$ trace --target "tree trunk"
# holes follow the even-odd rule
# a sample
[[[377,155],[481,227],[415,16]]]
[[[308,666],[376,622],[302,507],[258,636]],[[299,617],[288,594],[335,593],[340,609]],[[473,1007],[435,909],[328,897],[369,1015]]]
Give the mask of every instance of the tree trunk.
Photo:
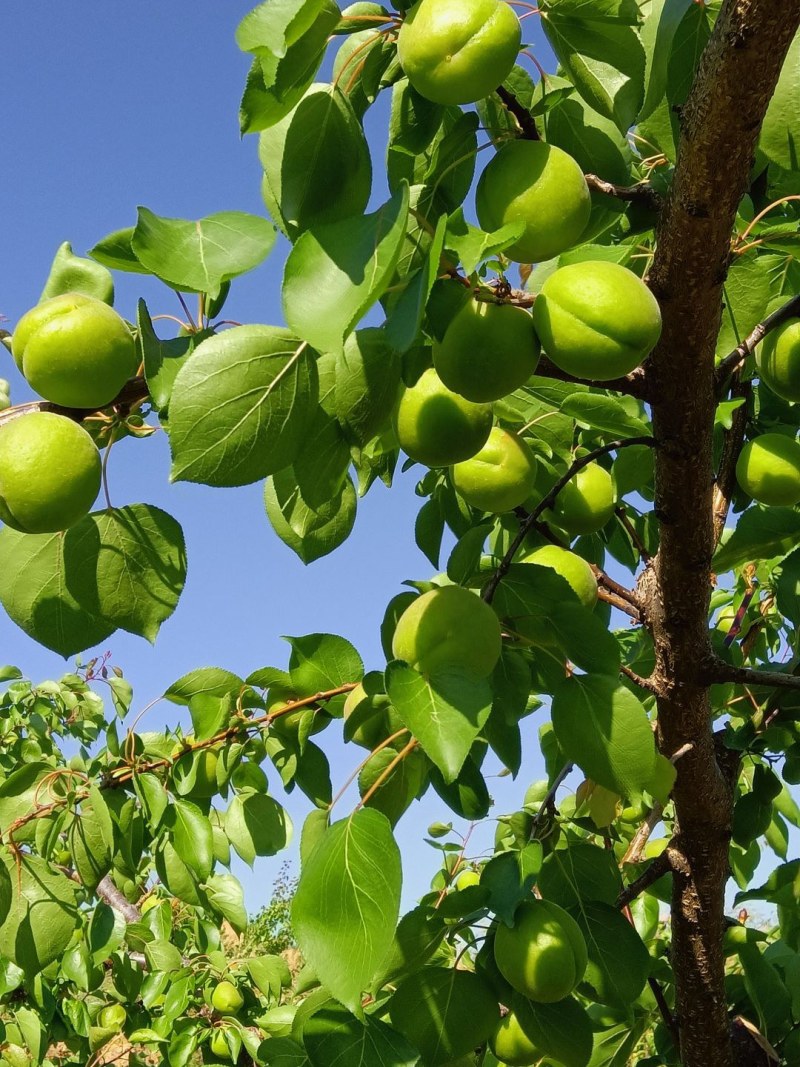
[[[660,525],[660,551],[639,582],[646,618],[652,630],[656,653],[655,678],[663,692],[658,702],[658,734],[661,751],[668,757],[688,742],[694,747],[678,763],[674,794],[677,828],[673,858],[672,951],[682,1062],[687,1067],[730,1067],[734,1062],[724,987],[723,916],[734,779],[716,753],[709,691],[702,672],[709,655],[708,620],[712,558],[715,542],[712,503],[713,480],[714,356],[722,309],[722,290],[730,255],[730,239],[738,204],[747,189],[759,129],[788,48],[800,22],[800,0],[725,0],[681,118],[681,135],[673,187],[663,210],[649,283],[662,308],[663,334],[647,368],[656,442],[656,512]]]

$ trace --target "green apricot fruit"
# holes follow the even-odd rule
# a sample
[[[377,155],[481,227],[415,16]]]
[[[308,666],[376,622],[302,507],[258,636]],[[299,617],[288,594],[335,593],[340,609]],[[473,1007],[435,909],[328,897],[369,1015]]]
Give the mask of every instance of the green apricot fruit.
[[[175,763],[173,769],[178,778],[184,779],[193,773],[194,781],[187,795],[198,798],[208,798],[216,795],[218,791],[217,777],[218,753],[212,748],[204,748],[193,751],[187,751],[181,755],[182,748],[177,748],[174,753],[178,758]],[[191,745],[195,742],[193,735],[187,735],[185,739],[186,744]]]
[[[511,72],[521,46],[521,26],[512,9],[500,0],[419,0],[406,15],[398,36],[398,57],[404,72],[414,89],[429,100],[445,105],[470,103],[483,99],[499,86]]]
[[[537,263],[551,259],[578,243],[588,223],[591,210],[591,197],[583,172],[575,159],[559,148],[541,141],[515,140],[504,144],[482,172],[476,191],[476,210],[481,227],[490,233],[510,223],[521,221],[526,225],[521,238],[502,253],[514,262]]]
[[[577,377],[597,381],[607,381],[627,374],[642,362],[657,343],[661,330],[661,315],[657,300],[636,274],[617,264],[604,261],[584,261],[560,267],[546,280],[534,304],[533,315],[534,326],[547,356],[562,370]]]
[[[540,356],[540,347],[529,312],[513,305],[470,300],[459,308],[447,327],[442,342],[434,344],[433,355],[434,367],[445,386],[474,403],[486,403],[502,398],[522,386],[535,371]]]
[[[236,986],[229,981],[223,980],[216,985],[211,996],[211,1003],[213,1008],[222,1015],[236,1015],[244,1003],[244,998]]]
[[[496,514],[509,511],[523,503],[531,493],[536,475],[536,460],[531,450],[521,438],[499,427],[493,427],[485,445],[476,455],[451,467],[450,472],[451,481],[459,494],[468,504],[483,511]]]
[[[800,401],[800,320],[794,319],[787,322],[767,335],[756,354],[756,363],[761,380],[776,394],[784,399],[794,402]]]
[[[550,901],[538,900],[525,901],[515,912],[513,929],[502,923],[497,926],[494,949],[495,957],[499,970],[516,991],[531,1000],[546,1003],[552,1003],[563,999],[569,995],[583,976],[588,960],[586,943],[577,922],[563,909]]]
[[[543,1054],[536,1047],[527,1035],[520,1023],[517,1013],[512,1010],[500,1020],[498,1027],[489,1040],[489,1046],[496,1058],[508,1067],[526,1067],[538,1063]]]
[[[575,553],[555,545],[545,545],[529,553],[521,561],[551,568],[567,581],[584,607],[592,610],[597,600],[597,582],[590,566],[584,559]]]
[[[461,890],[475,886],[480,885],[480,873],[473,869],[465,869],[460,872],[456,878],[454,885],[457,890]]]
[[[353,742],[371,751],[390,736],[402,728],[403,724],[385,694],[374,696],[367,693],[363,685],[359,683],[348,695],[343,708],[343,716],[345,724],[355,714],[355,725],[349,736]]]
[[[127,1013],[124,1007],[120,1004],[112,1004],[102,1009],[98,1018],[98,1025],[105,1029],[118,1031],[122,1029],[127,1019]]]
[[[297,736],[304,717],[309,714],[310,706],[302,706],[294,710],[278,716],[272,721],[271,728],[274,732],[288,736]],[[282,710],[300,698],[296,692],[281,686],[272,686],[269,691],[266,703],[266,711],[271,714]],[[315,734],[324,729],[330,720],[330,716],[318,710],[313,712],[309,734]]]
[[[603,528],[614,514],[615,497],[614,484],[610,473],[597,463],[592,462],[580,470],[564,487],[559,493],[553,510],[557,523],[573,536],[591,534]]]
[[[424,593],[408,607],[399,620],[394,634],[392,646],[393,655],[426,675],[450,668],[460,670],[472,678],[481,679],[491,674],[500,656],[502,643],[500,623],[495,613],[479,596],[459,586],[446,586]]]
[[[766,433],[750,441],[743,447],[736,465],[736,477],[741,488],[758,502],[770,506],[792,506],[800,501],[800,444],[794,439],[782,434]]]
[[[0,428],[0,520],[15,529],[27,533],[51,533],[69,528],[87,515],[97,497],[101,483],[101,462],[98,450],[89,434],[77,423],[64,416],[48,412],[34,412],[12,420]]]
[[[224,1029],[218,1028],[213,1031],[209,1044],[210,1050],[214,1056],[224,1060],[231,1060],[232,1058],[225,1035]]]
[[[394,426],[399,444],[409,457],[430,467],[445,467],[467,459],[476,454],[487,441],[492,425],[492,412],[489,404],[475,404],[448,389],[442,382],[434,369],[428,368],[420,377],[414,386],[402,390],[394,415]]]
[[[136,368],[137,356],[132,334],[119,314],[104,302],[81,293],[69,293],[46,300],[29,311],[20,319],[12,339],[12,353],[18,366],[33,389],[50,402],[67,407],[83,409],[103,408],[113,400]]]

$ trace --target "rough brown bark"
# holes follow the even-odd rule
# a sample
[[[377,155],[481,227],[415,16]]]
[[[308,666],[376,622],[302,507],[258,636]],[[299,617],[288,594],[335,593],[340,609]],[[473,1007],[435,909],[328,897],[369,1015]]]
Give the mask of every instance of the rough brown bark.
[[[726,0],[700,65],[689,100],[681,116],[682,131],[673,186],[660,220],[657,250],[648,282],[661,304],[664,325],[661,341],[649,360],[648,381],[656,440],[656,508],[660,523],[660,550],[640,582],[640,592],[657,651],[655,675],[664,694],[658,700],[660,747],[667,754],[690,742],[693,749],[680,761],[674,796],[678,823],[672,909],[672,960],[676,983],[676,1009],[680,1027],[682,1061],[686,1067],[730,1067],[734,1063],[724,989],[722,944],[724,889],[727,878],[733,783],[729,768],[720,766],[715,749],[710,702],[702,665],[710,656],[707,624],[712,553],[714,548],[712,438],[715,403],[714,352],[736,208],[747,185],[758,132],[787,50],[800,22],[800,0]]]

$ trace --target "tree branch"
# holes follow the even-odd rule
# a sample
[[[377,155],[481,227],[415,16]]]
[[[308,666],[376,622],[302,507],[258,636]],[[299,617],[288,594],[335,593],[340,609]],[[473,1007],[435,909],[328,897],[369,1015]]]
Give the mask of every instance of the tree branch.
[[[527,536],[544,513],[552,507],[559,493],[564,487],[579,471],[599,457],[622,448],[634,445],[645,445],[656,447],[655,438],[648,436],[642,436],[633,438],[616,440],[601,446],[574,461],[568,470],[556,483],[522,523],[520,529],[483,593],[483,599],[490,604],[500,582],[511,566],[514,556]]]
[[[550,378],[557,380],[595,388],[608,389],[612,391],[632,396],[645,401],[649,400],[649,390],[645,370],[641,367],[621,378],[599,382],[586,379],[578,378],[563,371],[552,362],[544,353],[540,359],[535,372],[537,376]],[[535,302],[532,298],[530,306]]]
[[[734,666],[721,659],[714,657],[706,665],[704,675],[709,684],[717,684],[730,683],[800,690],[800,675],[785,673],[779,670],[761,669]]]
[[[614,905],[620,910],[626,907],[672,868],[670,862],[667,848],[660,855],[654,858],[642,874],[632,882],[623,888]]]
[[[661,196],[649,182],[645,181],[628,186],[620,186],[604,180],[593,173],[586,173],[585,179],[590,189],[612,196],[624,201],[640,203],[647,208],[655,212],[660,211],[663,206],[663,200]]]
[[[715,376],[718,392],[721,392],[731,375],[741,367],[748,356],[752,354],[758,344],[771,332],[793,318],[800,317],[800,294],[790,300],[759,323],[743,341],[717,365]]]
[[[0,426],[32,412],[43,411],[62,415],[80,423],[97,413],[97,409],[80,409],[63,407],[45,400],[27,402],[9,407],[0,412]],[[105,408],[116,407],[126,407],[146,399],[149,395],[149,390],[144,377],[137,377],[128,380],[119,393]]]
[[[514,118],[519,126],[521,138],[535,141],[541,139],[534,119],[530,112],[521,103],[513,93],[501,85],[496,89],[497,93],[505,107]]]
[[[128,924],[141,921],[141,911],[136,905],[130,902],[116,886],[107,874],[98,884],[95,891],[97,895],[114,910],[121,914]]]

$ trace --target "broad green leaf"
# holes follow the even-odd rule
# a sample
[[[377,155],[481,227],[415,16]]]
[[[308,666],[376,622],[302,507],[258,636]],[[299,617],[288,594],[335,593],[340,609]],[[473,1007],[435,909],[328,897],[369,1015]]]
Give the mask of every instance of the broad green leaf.
[[[256,856],[273,856],[288,846],[292,837],[292,822],[286,810],[271,797],[260,793],[235,795],[224,817],[224,830],[232,846],[243,860],[252,867]]]
[[[489,793],[486,781],[480,767],[472,755],[468,755],[457,776],[452,782],[445,782],[439,770],[434,767],[431,772],[431,783],[434,789],[451,809],[463,818],[476,821],[486,818],[492,805],[492,799]]]
[[[237,675],[221,668],[206,667],[199,668],[184,675],[171,685],[164,693],[164,698],[174,703],[189,706],[193,698],[199,695],[205,695],[221,698],[231,695],[238,695],[245,682]]]
[[[350,35],[337,49],[333,67],[331,80],[339,87],[349,100],[357,117],[361,121],[369,107],[373,104],[385,83],[384,76],[388,74],[390,80],[398,66],[396,43],[375,23],[365,30],[363,21],[358,30]]]
[[[412,158],[425,152],[441,126],[444,113],[443,106],[435,103],[420,95],[410,84],[407,78],[401,78],[392,85],[391,111],[389,121],[388,154],[390,160],[392,153],[403,154]]]
[[[337,419],[360,445],[364,445],[377,433],[388,425],[400,382],[401,362],[396,351],[392,346],[385,330],[376,328],[365,328],[349,335],[336,359],[334,408]]]
[[[7,526],[0,530],[0,553],[3,563],[0,573],[0,602],[13,621],[29,636],[41,644],[65,657],[92,647],[107,639],[117,629],[116,624],[87,611],[74,597],[68,587],[64,550],[66,539],[62,534],[23,535]],[[79,537],[84,528],[93,531],[92,519],[86,519],[71,529],[71,536]]]
[[[400,855],[387,819],[378,811],[363,809],[334,824],[322,835],[304,864],[292,906],[292,923],[303,956],[333,995],[352,1011],[360,1011],[361,997],[389,951],[398,917],[402,876]]]
[[[103,901],[97,901],[88,926],[86,943],[93,962],[98,965],[109,959],[112,953],[123,943],[127,924],[124,917]]]
[[[628,25],[636,25],[641,21],[640,4],[635,0],[543,0],[541,11],[548,14],[554,13],[583,19],[587,21],[616,22]]]
[[[15,856],[3,849],[0,856],[11,885],[11,902],[0,923],[0,952],[11,960],[31,978],[60,956],[67,946],[79,921],[78,904],[78,886],[68,877],[53,872],[48,863],[37,857],[19,853]]]
[[[78,292],[98,299],[110,305],[114,303],[114,288],[113,277],[107,269],[99,263],[77,256],[73,251],[70,242],[64,242],[58,248],[40,299],[42,301],[64,293]]]
[[[358,778],[359,795],[363,798],[381,781],[376,790],[363,803],[383,813],[393,827],[420,793],[427,779],[429,764],[426,756],[418,749],[412,750],[387,774],[398,753],[392,746],[371,755],[360,771]]]
[[[591,1057],[593,1041],[593,1028],[592,1021],[585,1008],[572,996],[557,1002],[545,1004],[526,1001],[524,1011],[521,1016],[525,1032],[539,1050],[552,1057],[565,1067],[586,1067]]]
[[[296,553],[303,562],[307,564],[331,552],[346,540],[352,530],[355,521],[357,504],[355,489],[350,479],[346,479],[342,492],[319,508],[313,509],[303,500],[293,471],[288,467],[267,480],[265,488],[265,505],[268,518],[278,537]]]
[[[626,1007],[635,1001],[643,989],[650,970],[650,957],[636,930],[616,908],[600,902],[583,903],[571,911],[585,937],[590,960],[582,982],[590,987],[594,996],[602,1003]]]
[[[245,905],[243,888],[237,878],[230,874],[218,874],[209,878],[202,888],[212,908],[231,924],[235,930],[241,933],[245,930],[249,922],[248,914]]]
[[[95,786],[91,786],[89,798],[81,803],[79,810],[70,827],[68,835],[68,844],[74,866],[82,884],[93,890],[98,883],[111,869],[115,848],[112,820],[103,795]]]
[[[40,805],[46,805],[54,799],[51,789],[42,783],[44,778],[54,770],[50,764],[38,761],[26,764],[8,774],[0,784],[0,831],[5,841],[19,844],[31,839],[35,833],[36,823],[32,821],[17,828],[9,836],[9,828],[18,820],[23,818]]]
[[[492,675],[491,682],[493,694],[492,710],[483,729],[483,735],[497,756],[514,776],[519,772],[522,758],[521,737],[519,721],[529,708],[531,681],[529,665],[520,653],[504,647],[499,661]],[[538,704],[531,703],[531,710]]]
[[[172,845],[200,882],[205,880],[211,872],[213,865],[213,835],[210,821],[196,805],[184,799],[175,799],[174,803],[167,809],[162,824],[170,835]]]
[[[259,1051],[259,1055],[264,1057],[264,1062],[271,1067],[310,1067],[310,1061],[303,1047],[290,1038],[277,1037],[268,1039],[262,1045]]]
[[[316,633],[302,636],[286,638],[292,649],[289,664],[289,671],[292,687],[299,696],[309,696],[362,680],[364,673],[364,666],[360,655],[353,645],[344,638],[337,635]]]
[[[614,122],[622,133],[626,133],[636,117],[644,96],[645,55],[637,33],[632,27],[619,24],[590,22],[582,18],[563,17],[557,9],[542,15],[542,27],[564,70],[580,94],[593,109]]]
[[[263,955],[247,960],[247,970],[260,992],[266,997],[275,1001],[279,1000],[282,990],[291,986],[292,978],[289,968],[283,957],[274,955]]]
[[[178,971],[182,965],[182,958],[179,949],[169,941],[165,939],[157,939],[145,945],[145,955],[150,968],[155,971],[165,972]]]
[[[756,944],[742,946],[738,954],[743,970],[745,988],[758,1014],[759,1021],[764,1032],[770,1034],[784,1026],[791,1013],[792,997],[777,970],[764,956]]]
[[[689,97],[699,62],[709,40],[718,8],[714,9],[710,4],[692,4],[686,10],[673,36],[667,69],[666,102],[669,106],[669,118],[677,145],[680,126],[674,108],[683,106]]]
[[[111,269],[132,273],[151,274],[150,270],[140,263],[132,248],[132,240],[135,228],[132,226],[110,233],[89,250],[89,256],[99,263]]]
[[[104,621],[154,642],[163,622],[173,613],[183,588],[186,572],[185,549],[182,530],[176,520],[159,509],[147,504],[136,504],[94,513],[67,533],[64,542],[67,587],[84,609]]]
[[[299,450],[317,402],[317,375],[312,351],[286,331],[275,327],[253,325],[236,327],[203,342],[175,378],[170,408],[170,441],[173,457],[172,478],[219,486],[245,485],[274,473],[290,464]]]
[[[777,581],[775,586],[776,604],[778,609],[784,617],[789,619],[796,625],[800,624],[800,549],[795,549],[776,567]]]
[[[765,116],[758,146],[770,161],[789,171],[800,171],[800,152],[797,142],[798,132],[797,113],[800,96],[800,33],[798,33],[791,44],[776,87]]]
[[[154,850],[155,856],[155,866],[158,876],[170,893],[189,904],[198,906],[202,903],[198,890],[197,880],[192,870],[179,854],[168,838],[164,837]]]
[[[347,98],[340,90],[328,85],[317,85],[312,87],[290,114],[260,135],[259,154],[264,171],[263,193],[270,213],[282,231],[293,240],[310,227],[362,214],[366,208],[371,190],[371,161],[364,133]]]
[[[137,222],[131,241],[131,247],[139,261],[153,273],[174,288],[184,291],[206,293],[215,299],[225,282],[253,269],[267,256],[274,242],[275,230],[265,219],[241,212],[220,212],[196,221],[158,216],[140,205]]]
[[[644,419],[631,416],[621,401],[613,396],[604,396],[596,393],[578,392],[566,398],[561,405],[561,412],[571,417],[583,426],[620,437],[640,436],[650,434],[650,428]]]
[[[738,346],[764,317],[770,298],[770,281],[769,266],[765,260],[754,251],[736,257],[730,267],[723,289],[724,306],[721,327],[717,341],[716,352],[718,357],[723,357]]]
[[[304,500],[312,507],[322,507],[329,501],[341,493],[347,476],[351,461],[351,450],[344,432],[336,418],[322,407],[328,401],[330,394],[320,397],[321,403],[309,421],[304,441],[293,461],[292,468]]]
[[[487,681],[476,682],[457,672],[442,671],[428,678],[396,659],[388,664],[385,675],[387,693],[401,720],[441,772],[446,784],[456,779],[478,734],[488,718],[491,708],[491,691]]]
[[[566,908],[578,906],[585,901],[598,901],[612,906],[622,889],[622,881],[613,852],[590,844],[577,843],[565,848],[555,849],[547,858],[538,879],[538,885],[544,897]]]
[[[542,866],[542,844],[534,840],[518,851],[510,851],[497,854],[490,859],[482,869],[480,885],[488,889],[490,893],[488,905],[497,918],[509,927],[513,927],[514,917],[517,907],[522,900],[529,898]]]
[[[739,517],[735,529],[725,538],[714,556],[712,563],[717,575],[735,569],[750,561],[767,559],[788,553],[797,546],[800,535],[800,513],[795,508],[754,505]]]
[[[694,0],[653,0],[641,30],[641,39],[646,55],[645,86],[645,97],[638,118],[640,122],[649,117],[657,105],[663,100],[667,86],[667,71],[673,40],[683,17]]]
[[[652,779],[656,762],[656,749],[651,726],[644,707],[634,694],[614,678],[606,675],[573,675],[558,687],[552,701],[552,720],[557,739],[567,758],[577,763],[587,776],[604,787],[626,797],[639,795]]]
[[[633,1026],[626,1022],[605,1030],[595,1032],[592,1055],[588,1067],[626,1067],[630,1062],[630,1058],[642,1035],[650,1024],[649,1018],[645,1015]]]
[[[301,235],[287,259],[283,287],[283,309],[289,328],[321,351],[340,352],[346,337],[386,289],[394,273],[404,236],[408,207],[408,188],[404,185],[389,201],[372,214],[320,226]]]
[[[400,985],[389,1003],[389,1013],[393,1026],[411,1039],[422,1054],[424,1062],[434,1067],[458,1059],[485,1042],[499,1022],[499,1012],[494,994],[483,978],[474,973],[454,968],[430,967],[408,977]]]
[[[406,279],[404,289],[396,300],[392,302],[386,325],[386,335],[389,342],[398,352],[405,353],[415,344],[424,318],[426,305],[432,288],[440,270],[440,262],[444,244],[446,218],[443,214],[438,219],[432,239],[423,264],[417,271]]]
[[[286,55],[289,48],[308,30],[325,6],[324,0],[271,0],[259,4],[241,19],[236,31],[236,43],[243,51],[256,53],[266,50],[279,57]]]
[[[379,1019],[368,1017],[362,1022],[339,1005],[331,1003],[313,1014],[303,1027],[303,1043],[313,1067],[329,1067],[333,1064],[351,1065],[355,1067],[415,1067],[419,1060],[418,1054],[405,1039]]]
[[[137,306],[137,349],[140,361],[144,363],[145,375],[151,398],[155,406],[163,411],[167,408],[176,376],[185,362],[192,354],[200,339],[194,335],[163,340],[157,336],[145,302],[140,299]]]
[[[445,246],[454,252],[467,275],[471,274],[483,260],[495,257],[519,239],[524,231],[525,223],[517,221],[510,223],[491,233],[486,232],[466,222],[463,212],[460,208],[447,219],[447,229],[445,237]]]

